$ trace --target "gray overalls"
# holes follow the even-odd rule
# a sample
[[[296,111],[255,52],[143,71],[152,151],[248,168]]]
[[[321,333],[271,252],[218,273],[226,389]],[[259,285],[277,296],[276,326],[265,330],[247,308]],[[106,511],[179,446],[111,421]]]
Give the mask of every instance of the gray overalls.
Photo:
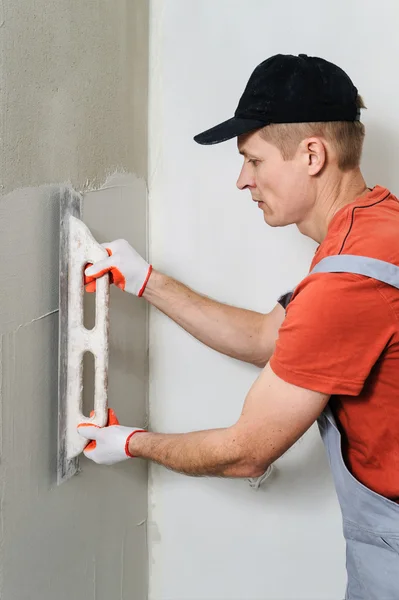
[[[399,600],[399,504],[392,501],[376,493],[359,482],[348,470],[343,459],[341,449],[341,436],[330,408],[328,404],[317,422],[327,453],[343,518],[343,530],[346,541],[346,561],[348,581],[345,599],[350,600]],[[324,272],[342,272],[359,274],[376,279],[399,289],[399,266],[379,260],[360,256],[348,255],[338,255],[323,258],[309,274]],[[399,448],[399,430],[398,433],[398,450]]]

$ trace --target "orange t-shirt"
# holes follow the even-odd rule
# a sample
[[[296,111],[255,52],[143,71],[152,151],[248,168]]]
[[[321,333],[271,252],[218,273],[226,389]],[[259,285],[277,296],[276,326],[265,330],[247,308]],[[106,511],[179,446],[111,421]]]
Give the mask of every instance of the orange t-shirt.
[[[343,455],[349,470],[359,481],[379,494],[399,502],[399,290],[374,279],[359,275],[344,273],[318,273],[306,277],[295,289],[286,310],[286,317],[280,329],[275,351],[270,361],[271,368],[282,379],[294,385],[332,395],[330,403],[341,431]],[[331,220],[326,237],[316,251],[310,270],[322,259],[329,255],[344,254],[362,255],[390,262],[399,266],[399,200],[385,188],[376,185],[374,189],[338,211]]]

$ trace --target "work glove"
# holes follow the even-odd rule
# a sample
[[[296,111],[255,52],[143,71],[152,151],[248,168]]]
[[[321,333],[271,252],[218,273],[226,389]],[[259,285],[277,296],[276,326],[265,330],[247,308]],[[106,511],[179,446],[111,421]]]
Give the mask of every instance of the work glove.
[[[109,243],[101,244],[107,250],[109,257],[97,262],[90,266],[86,266],[84,283],[86,287],[87,292],[96,292],[96,280],[107,273],[109,273],[111,283],[113,283],[122,290],[140,297],[143,293],[149,278],[153,267],[143,259],[130,245],[126,240],[120,239]]]
[[[131,437],[138,432],[145,432],[146,430],[142,429],[125,427],[120,425],[115,413],[112,409],[108,409],[108,423],[106,427],[101,427],[87,423],[82,423],[78,425],[78,433],[83,437],[90,440],[84,450],[84,455],[88,458],[99,464],[111,465],[133,457],[129,452],[128,448]],[[93,416],[93,411],[90,416]]]

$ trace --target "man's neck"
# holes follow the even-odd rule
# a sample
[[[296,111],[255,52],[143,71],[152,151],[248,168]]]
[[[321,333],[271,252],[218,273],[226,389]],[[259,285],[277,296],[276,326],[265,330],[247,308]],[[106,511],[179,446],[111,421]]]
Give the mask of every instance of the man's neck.
[[[322,182],[313,208],[307,219],[302,223],[297,225],[300,232],[305,235],[320,243],[325,239],[331,221],[337,212],[345,206],[353,202],[358,198],[366,194],[369,190],[359,168],[357,170],[342,174],[338,179]]]

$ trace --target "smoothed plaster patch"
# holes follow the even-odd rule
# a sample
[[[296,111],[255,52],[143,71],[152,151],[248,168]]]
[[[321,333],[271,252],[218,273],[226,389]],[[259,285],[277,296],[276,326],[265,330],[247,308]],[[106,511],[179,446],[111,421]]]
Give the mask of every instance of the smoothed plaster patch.
[[[147,516],[147,464],[143,461],[129,461],[112,469],[99,467],[82,458],[82,473],[59,488],[55,484],[56,439],[57,435],[58,275],[59,218],[58,185],[47,185],[36,188],[20,188],[0,198],[0,235],[3,259],[0,263],[0,281],[7,283],[0,287],[0,385],[2,446],[0,477],[0,597],[5,599],[53,598],[55,588],[60,600],[91,598],[146,598],[147,545],[145,524]],[[120,419],[128,424],[143,426],[146,418],[147,369],[147,328],[145,303],[114,288],[111,303],[109,395]],[[99,242],[123,236],[144,255],[146,246],[146,183],[132,174],[114,174],[101,189],[84,193],[84,220]],[[40,547],[40,553],[30,551],[33,547]],[[60,547],[56,539],[63,539]]]
[[[3,281],[8,281],[8,286],[0,286],[0,304],[2,311],[0,322],[0,333],[7,333],[17,330],[58,311],[58,250],[59,228],[59,191],[63,188],[73,189],[69,181],[57,184],[47,184],[37,187],[16,189],[0,198],[0,239],[2,240],[3,256],[10,252],[14,255],[14,262],[9,261],[3,265]],[[140,205],[140,211],[144,213],[144,223],[147,218],[147,186],[145,181],[134,174],[123,171],[112,171],[98,188],[92,186],[80,192],[86,202],[93,192],[110,192],[119,190],[128,193],[130,188],[132,204]],[[26,248],[33,248],[38,243],[43,256],[42,264],[35,262],[31,268],[32,256],[30,250],[24,250],[22,244],[16,254],[14,247],[18,244],[17,235],[26,241]],[[19,286],[15,271],[24,275]],[[15,305],[16,296],[21,300]],[[145,254],[149,250],[146,243]],[[33,220],[34,228],[30,226]],[[111,240],[98,240],[102,242]]]

